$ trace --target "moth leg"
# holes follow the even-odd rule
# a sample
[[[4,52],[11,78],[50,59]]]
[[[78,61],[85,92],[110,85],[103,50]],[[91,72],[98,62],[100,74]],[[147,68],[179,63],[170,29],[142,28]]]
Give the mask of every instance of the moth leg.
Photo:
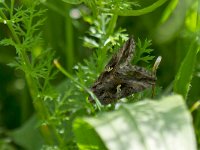
[[[104,70],[108,72],[109,72],[113,70],[113,67],[109,67]]]
[[[116,88],[117,92],[116,91],[117,98],[121,97],[122,94],[121,93],[122,89],[121,91],[121,84],[119,84],[119,86],[118,84]]]
[[[117,93],[121,92],[121,84],[120,84],[118,86],[117,84],[116,90],[117,88]]]

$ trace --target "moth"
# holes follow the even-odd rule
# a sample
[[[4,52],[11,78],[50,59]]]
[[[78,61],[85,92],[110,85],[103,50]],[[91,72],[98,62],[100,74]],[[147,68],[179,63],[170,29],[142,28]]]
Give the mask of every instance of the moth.
[[[105,67],[105,69],[94,83],[91,88],[91,90],[96,96],[98,98],[102,105],[105,105],[116,102],[117,100],[128,96],[134,93],[136,93],[144,90],[155,85],[156,79],[156,77],[154,73],[145,69],[145,68],[131,64],[131,61],[135,52],[135,43],[133,37],[130,37],[125,43],[119,50],[111,59]],[[89,101],[93,103],[95,102],[90,96]]]

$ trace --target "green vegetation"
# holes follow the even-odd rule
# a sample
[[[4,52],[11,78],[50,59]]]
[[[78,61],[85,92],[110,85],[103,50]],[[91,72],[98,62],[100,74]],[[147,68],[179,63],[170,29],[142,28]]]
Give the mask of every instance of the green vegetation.
[[[142,0],[55,0],[9,0],[0,0],[0,150],[16,150],[20,149],[31,150],[40,150],[113,149],[130,149],[145,150],[150,149],[187,150],[195,150],[200,148],[200,93],[199,89],[200,81],[200,64],[199,60],[200,38],[199,34],[200,28],[200,4],[198,0],[152,0],[148,1]],[[90,88],[112,56],[122,45],[133,34],[136,44],[136,51],[132,63],[150,70],[158,56],[162,56],[162,61],[157,71],[157,79],[154,97],[151,101],[152,89],[137,93],[108,106],[102,106]],[[91,104],[88,99],[89,95],[95,100],[96,104]]]

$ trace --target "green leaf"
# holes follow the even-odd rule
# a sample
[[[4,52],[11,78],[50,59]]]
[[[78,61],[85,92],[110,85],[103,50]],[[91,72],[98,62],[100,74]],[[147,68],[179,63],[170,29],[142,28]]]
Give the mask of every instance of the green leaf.
[[[152,44],[150,40],[145,39],[144,43],[142,43],[142,42],[138,37],[138,40],[136,44],[136,50],[135,55],[133,60],[134,64],[136,64],[140,61],[145,61],[143,62],[149,63],[149,61],[151,61],[154,57],[155,56],[151,56],[150,53],[154,50],[149,48]]]
[[[77,142],[80,149],[86,148],[88,150],[93,148],[90,148],[91,145],[97,149],[102,149],[102,145],[106,147],[110,150],[161,150],[159,149],[168,150],[196,150],[196,143],[193,129],[192,124],[192,119],[181,96],[177,95],[167,97],[163,98],[159,101],[146,100],[133,104],[126,105],[122,105],[119,110],[113,112],[109,112],[97,115],[96,117],[90,118],[82,118],[75,120],[74,125],[74,131]]]
[[[195,66],[197,54],[200,48],[200,41],[199,37],[195,37],[197,38],[193,38],[193,42],[190,47],[190,48],[187,53],[183,61],[175,78],[174,85],[174,92],[175,92],[182,95],[185,99],[187,98],[187,94],[188,94],[190,88],[190,84],[193,76],[193,73]]]
[[[185,19],[187,12],[191,5],[193,1],[194,0],[179,0],[177,4],[176,5],[176,1],[172,0],[171,2],[166,9],[163,14],[163,16],[160,24],[156,30],[155,34],[155,38],[156,42],[160,43],[160,44],[168,42],[178,35],[178,34],[180,30],[184,24],[185,23]]]
[[[16,144],[19,145],[27,150],[37,150],[41,148],[43,143],[44,143],[43,139],[39,131],[36,127],[38,123],[36,116],[33,116],[21,127],[20,128],[13,131],[9,133],[9,135]]]
[[[78,140],[78,146],[80,150],[95,150],[100,149],[105,150],[106,148],[103,143],[103,142],[96,133],[95,129],[88,123],[83,121],[82,119],[77,119],[74,124],[73,129],[74,127],[74,132]]]
[[[65,2],[71,4],[78,4],[82,3],[82,0],[62,0]]]
[[[176,8],[179,1],[180,0],[171,0],[171,1],[166,8],[161,19],[162,24],[163,23],[168,19],[175,9]]]

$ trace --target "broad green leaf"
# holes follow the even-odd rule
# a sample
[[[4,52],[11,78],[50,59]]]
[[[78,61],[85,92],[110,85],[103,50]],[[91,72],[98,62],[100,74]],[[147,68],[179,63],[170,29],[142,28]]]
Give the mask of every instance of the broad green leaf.
[[[179,0],[177,4],[176,5],[176,1],[172,1],[166,9],[163,14],[163,16],[161,20],[161,23],[158,27],[155,33],[155,40],[159,43],[165,43],[173,39],[177,34],[180,30],[183,25],[184,25],[185,21],[186,14],[189,9],[191,5],[194,0]],[[171,8],[172,10],[170,10]],[[173,12],[171,11],[173,10]],[[173,8],[174,7],[176,8]],[[164,21],[166,22],[163,22]]]
[[[107,148],[104,145],[102,140],[100,139],[95,130],[90,124],[86,122],[81,119],[77,119],[73,127],[74,128],[74,132],[78,140],[78,143],[79,149],[84,150],[94,150],[101,149],[103,150]]]
[[[78,4],[82,3],[82,0],[62,0],[65,2],[71,4]]]
[[[100,114],[95,117],[87,118],[80,118],[75,120],[73,128],[78,145],[81,150],[86,149],[88,150],[93,149],[102,149],[103,146],[110,150],[196,150],[196,144],[195,137],[192,125],[192,119],[185,105],[184,101],[181,96],[177,95],[166,97],[158,101],[146,100],[133,104],[126,105],[122,105],[120,109],[116,111],[104,113]]]
[[[13,131],[9,133],[9,135],[16,144],[22,147],[27,150],[39,150],[44,142],[42,137],[39,131],[36,126],[38,122],[38,121],[36,117],[37,116],[33,116],[21,127],[20,128]]]
[[[200,40],[198,36],[194,39],[193,37],[193,43],[191,43],[190,49],[188,51],[183,61],[175,78],[174,85],[174,92],[175,92],[182,95],[186,100],[187,96],[187,95],[190,89],[190,85],[193,75],[193,73],[195,66],[197,54],[200,48]]]

